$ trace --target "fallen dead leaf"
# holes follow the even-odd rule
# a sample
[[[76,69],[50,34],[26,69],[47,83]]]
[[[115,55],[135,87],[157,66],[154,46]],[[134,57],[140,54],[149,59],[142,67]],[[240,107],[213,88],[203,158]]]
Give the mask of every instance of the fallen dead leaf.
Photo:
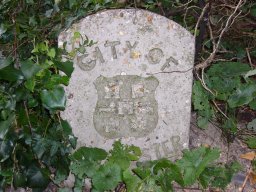
[[[253,172],[251,172],[249,177],[250,183],[252,186],[256,184],[256,174]]]
[[[250,152],[240,155],[240,158],[246,159],[251,161],[256,157],[256,153],[254,152]]]

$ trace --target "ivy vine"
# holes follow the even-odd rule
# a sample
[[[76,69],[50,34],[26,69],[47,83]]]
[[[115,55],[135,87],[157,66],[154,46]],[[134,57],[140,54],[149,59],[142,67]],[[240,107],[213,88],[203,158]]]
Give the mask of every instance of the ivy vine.
[[[175,8],[183,4],[179,1],[134,1],[90,0],[83,1],[75,0],[2,0],[0,4],[0,154],[0,191],[8,188],[28,187],[36,191],[44,191],[51,182],[60,187],[71,171],[76,176],[74,191],[81,191],[84,186],[84,179],[89,178],[92,183],[92,191],[108,191],[124,185],[127,191],[173,191],[177,185],[183,188],[199,183],[202,188],[213,187],[224,189],[231,180],[233,174],[239,170],[240,166],[235,162],[228,165],[217,165],[213,162],[218,159],[220,152],[216,149],[202,147],[190,151],[185,150],[181,159],[175,162],[165,159],[147,162],[139,162],[141,152],[138,147],[122,145],[119,141],[113,145],[113,149],[109,152],[96,148],[82,147],[73,152],[76,148],[76,139],[68,122],[62,119],[59,113],[65,109],[66,97],[63,86],[67,86],[73,70],[73,64],[71,60],[63,61],[62,56],[68,53],[57,47],[57,38],[62,29],[70,27],[72,23],[83,17],[105,8],[138,7],[152,10],[160,13],[166,11],[166,7],[173,11],[168,15],[181,24],[183,19],[179,14],[173,15],[175,11],[184,15],[184,8]],[[216,114],[212,103],[219,100],[226,104],[227,118],[222,120],[226,131],[235,135],[237,131],[234,110],[243,105],[247,105],[255,111],[255,80],[251,78],[256,72],[240,62],[230,62],[222,64],[216,64],[207,71],[205,77],[206,84],[215,94],[208,93],[199,81],[194,82],[193,93],[194,108],[200,115],[198,122],[199,126],[204,127]],[[192,30],[196,22],[195,18],[190,16],[187,20],[188,29]],[[247,138],[249,146],[255,146],[255,137]],[[251,14],[255,16],[255,5],[250,5],[248,9],[254,10]],[[137,162],[136,168],[131,168],[131,162]],[[255,129],[255,121],[248,126]],[[91,43],[88,39],[85,46]],[[71,189],[63,189],[59,191],[67,191]]]

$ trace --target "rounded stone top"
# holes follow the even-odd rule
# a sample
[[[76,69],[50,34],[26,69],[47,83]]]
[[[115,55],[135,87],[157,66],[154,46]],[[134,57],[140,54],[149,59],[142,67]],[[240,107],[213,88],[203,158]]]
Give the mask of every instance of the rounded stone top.
[[[69,85],[66,89],[66,93],[73,96],[68,98],[66,110],[60,115],[69,121],[78,140],[79,146],[84,145],[109,149],[116,139],[121,139],[123,143],[136,145],[142,148],[144,159],[155,159],[163,157],[177,158],[182,149],[188,147],[188,134],[190,119],[192,77],[192,71],[194,60],[194,37],[184,28],[175,22],[163,16],[142,9],[116,9],[112,10],[105,10],[85,17],[60,34],[59,39],[59,48],[64,46],[69,53],[76,48],[81,51],[74,55],[74,68]],[[92,44],[87,40],[93,40]]]
[[[156,65],[163,62],[166,56],[172,54],[173,56],[169,60],[177,66],[184,68],[186,66],[193,66],[194,46],[194,38],[190,32],[175,22],[163,16],[141,9],[109,9],[87,16],[71,26],[70,28],[62,32],[59,37],[59,47],[63,46],[64,42],[68,42],[66,48],[69,52],[75,47],[79,47],[79,41],[71,42],[75,32],[80,32],[83,38],[83,40],[87,38],[95,42],[95,46],[92,46],[93,54],[91,60],[97,59],[102,63],[110,61],[111,63],[122,62],[138,66],[143,63],[149,63],[150,65],[149,70],[153,71],[157,70]],[[91,71],[96,65],[96,64],[80,66],[80,68],[85,71]],[[102,52],[105,52],[111,56],[107,60]],[[158,66],[158,70],[163,71],[167,69],[164,65],[161,69]],[[86,47],[86,51],[90,52],[91,47]],[[77,62],[79,63],[81,59],[78,54]],[[103,47],[109,50],[102,50]]]

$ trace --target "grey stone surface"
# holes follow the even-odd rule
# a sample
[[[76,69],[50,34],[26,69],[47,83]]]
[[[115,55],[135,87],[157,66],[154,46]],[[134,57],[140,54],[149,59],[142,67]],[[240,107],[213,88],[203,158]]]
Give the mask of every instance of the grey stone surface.
[[[59,37],[59,46],[63,47],[66,43],[66,50],[70,52],[88,37],[94,44],[90,47],[86,47],[86,52],[77,54],[74,59],[75,67],[69,85],[66,89],[68,95],[67,110],[61,114],[63,118],[68,120],[73,128],[74,134],[78,137],[79,145],[91,146],[110,149],[113,142],[118,139],[127,144],[133,144],[142,148],[143,152],[143,159],[157,159],[162,157],[177,158],[180,154],[181,150],[188,147],[191,103],[192,71],[194,56],[194,39],[192,35],[178,24],[162,16],[144,10],[126,9],[103,11],[80,20],[69,29],[61,33]],[[73,38],[75,32],[79,32],[84,40]]]

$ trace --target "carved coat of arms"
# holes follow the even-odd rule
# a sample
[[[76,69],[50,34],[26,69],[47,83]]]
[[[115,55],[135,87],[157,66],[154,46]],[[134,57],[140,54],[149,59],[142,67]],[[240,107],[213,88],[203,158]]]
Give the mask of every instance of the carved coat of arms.
[[[98,95],[98,99],[93,116],[94,126],[98,133],[103,136],[110,139],[124,137],[143,137],[147,135],[155,129],[158,122],[158,105],[155,96],[156,89],[159,83],[157,79],[153,76],[145,78],[134,75],[120,75],[108,78],[100,75],[94,82]]]

